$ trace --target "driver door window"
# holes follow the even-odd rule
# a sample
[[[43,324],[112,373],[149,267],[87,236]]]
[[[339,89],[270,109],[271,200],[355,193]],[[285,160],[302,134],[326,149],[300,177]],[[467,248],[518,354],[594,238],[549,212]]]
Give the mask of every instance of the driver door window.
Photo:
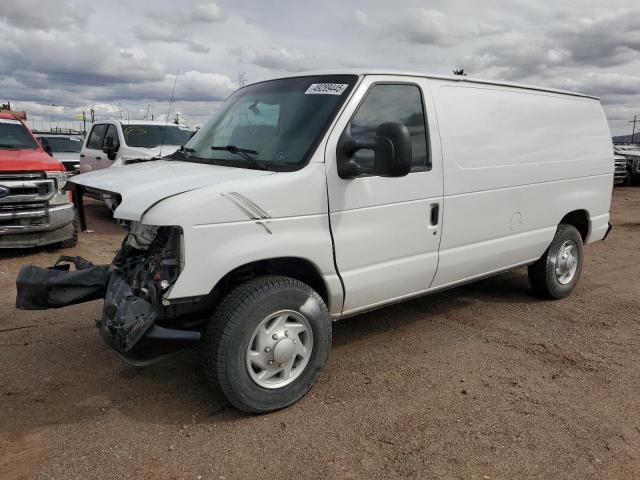
[[[119,150],[120,143],[117,129],[115,125],[111,124],[108,128],[106,132],[105,139],[110,136],[112,137],[113,141],[113,147],[116,152]]]
[[[101,150],[102,148],[104,136],[108,126],[107,124],[98,124],[93,127],[86,148],[94,150]]]
[[[374,84],[370,89],[347,127],[351,129],[351,135],[354,140],[370,143],[374,141],[376,129],[380,124],[387,122],[400,122],[407,126],[411,134],[412,152],[412,167],[411,172],[425,171],[430,169],[426,130],[426,125],[422,95],[418,86],[409,84]],[[372,174],[374,161],[374,151],[367,149],[362,149],[355,153],[354,160],[363,170],[363,175]]]

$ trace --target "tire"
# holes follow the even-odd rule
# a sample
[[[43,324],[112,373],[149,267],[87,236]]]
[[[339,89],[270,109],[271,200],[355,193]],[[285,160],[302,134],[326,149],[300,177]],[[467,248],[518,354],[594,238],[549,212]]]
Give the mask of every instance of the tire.
[[[232,406],[247,413],[258,414],[282,409],[301,399],[311,388],[319,376],[330,354],[332,329],[331,320],[326,305],[320,296],[306,284],[292,278],[281,276],[261,276],[253,279],[241,285],[227,295],[216,309],[206,328],[202,347],[206,375],[214,388],[220,391]],[[280,370],[276,375],[272,375],[275,370]]]
[[[78,241],[78,234],[79,230],[78,223],[77,219],[74,219],[72,223],[73,227],[73,233],[72,237],[59,243],[59,247],[64,249],[71,248],[76,246]]]
[[[576,286],[580,278],[583,266],[584,256],[582,237],[574,225],[560,224],[550,246],[541,258],[528,267],[528,274],[531,285],[536,293],[546,298],[555,299],[560,299],[569,295]],[[573,261],[560,266],[560,272],[556,267],[562,259],[572,257]],[[563,257],[561,250],[567,254],[566,247],[571,247],[571,254],[567,257]]]

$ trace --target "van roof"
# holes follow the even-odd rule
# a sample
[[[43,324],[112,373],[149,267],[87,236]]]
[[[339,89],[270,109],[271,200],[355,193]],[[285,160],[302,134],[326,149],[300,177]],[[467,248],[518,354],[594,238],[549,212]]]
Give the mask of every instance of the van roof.
[[[599,98],[591,95],[559,89],[528,85],[498,80],[490,80],[458,75],[440,75],[421,72],[416,72],[400,70],[368,67],[369,68],[351,68],[324,70],[310,71],[295,73],[290,75],[275,77],[267,80],[282,78],[322,75],[356,75],[360,76],[371,75],[388,75],[407,76],[461,82],[501,86],[554,93],[582,97],[600,100]]]

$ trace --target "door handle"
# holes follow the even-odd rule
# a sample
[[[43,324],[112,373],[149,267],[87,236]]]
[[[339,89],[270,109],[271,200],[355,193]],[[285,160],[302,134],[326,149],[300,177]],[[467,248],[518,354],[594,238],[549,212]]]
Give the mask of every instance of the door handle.
[[[101,160],[101,157],[100,156],[96,156],[96,160]]]
[[[84,158],[86,156],[84,154],[80,154],[79,156],[80,158]]]
[[[439,203],[434,203],[436,204],[431,204],[430,217],[430,226],[434,226],[438,225],[439,221]]]

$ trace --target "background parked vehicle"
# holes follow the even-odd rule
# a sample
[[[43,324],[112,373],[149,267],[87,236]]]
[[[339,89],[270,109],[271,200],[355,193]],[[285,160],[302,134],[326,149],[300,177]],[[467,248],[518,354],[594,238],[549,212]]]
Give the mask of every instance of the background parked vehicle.
[[[41,143],[45,150],[64,165],[67,172],[71,174],[75,174],[79,172],[80,160],[80,154],[83,146],[84,140],[81,136],[77,135],[48,133],[50,134],[39,133],[35,136]]]
[[[57,243],[64,247],[70,247],[76,244],[78,232],[74,208],[69,193],[60,191],[67,181],[66,169],[59,161],[51,157],[33,135],[26,125],[9,113],[0,113],[0,248],[30,247]]]
[[[187,126],[164,122],[141,120],[143,121],[132,120],[130,121],[101,121],[93,124],[80,153],[80,172],[84,173],[110,167],[120,167],[132,162],[156,159],[174,152],[181,146],[185,144],[194,133]]]
[[[630,177],[630,174],[627,168],[627,160],[625,156],[618,154],[614,154],[614,183],[617,185],[628,185]]]
[[[627,165],[627,169],[628,175],[626,179],[626,185],[634,185],[640,183],[640,147],[636,145],[614,145],[614,152],[618,155],[625,157]]]

